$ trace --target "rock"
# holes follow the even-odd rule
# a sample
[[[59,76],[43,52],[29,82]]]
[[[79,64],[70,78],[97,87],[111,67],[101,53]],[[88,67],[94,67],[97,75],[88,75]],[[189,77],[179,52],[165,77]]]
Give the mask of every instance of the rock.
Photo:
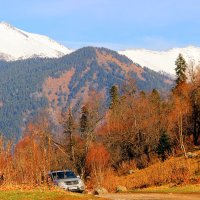
[[[94,189],[94,195],[97,195],[109,193],[108,192],[106,189],[102,187],[97,187],[99,188]]]
[[[89,181],[90,179],[91,181],[91,177],[89,176],[87,176],[86,179],[87,180]]]
[[[92,194],[92,191],[90,190],[85,189],[83,192],[83,194]]]
[[[170,183],[169,186],[171,188],[176,186],[176,184],[172,183]]]
[[[198,156],[196,153],[188,152],[186,153],[188,154],[186,154],[188,158],[194,158]]]
[[[138,171],[138,169],[133,170],[135,169],[130,169],[128,172],[128,174],[132,174]]]
[[[117,186],[116,188],[116,192],[123,192],[127,191],[127,188],[124,186]]]
[[[134,172],[134,170],[129,170],[129,174],[133,174]]]

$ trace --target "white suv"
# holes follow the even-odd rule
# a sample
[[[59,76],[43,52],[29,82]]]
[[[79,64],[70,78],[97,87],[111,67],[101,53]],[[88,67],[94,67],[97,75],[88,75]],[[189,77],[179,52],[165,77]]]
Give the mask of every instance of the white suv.
[[[77,177],[74,172],[70,170],[66,170],[62,171],[53,171],[49,172],[49,174],[51,177],[55,186],[56,184],[57,186],[66,190],[72,191],[83,192],[85,190],[85,186],[83,182],[78,175]]]

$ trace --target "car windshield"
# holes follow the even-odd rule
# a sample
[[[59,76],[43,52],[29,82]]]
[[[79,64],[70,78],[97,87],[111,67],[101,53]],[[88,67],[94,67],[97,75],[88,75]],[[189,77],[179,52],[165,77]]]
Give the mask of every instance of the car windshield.
[[[76,178],[76,175],[71,171],[67,171],[66,174],[67,178]]]
[[[65,171],[67,172],[62,171],[60,172],[53,172],[52,174],[52,178],[55,179],[62,179],[73,178],[77,178],[75,174],[73,173],[75,172],[69,171]]]

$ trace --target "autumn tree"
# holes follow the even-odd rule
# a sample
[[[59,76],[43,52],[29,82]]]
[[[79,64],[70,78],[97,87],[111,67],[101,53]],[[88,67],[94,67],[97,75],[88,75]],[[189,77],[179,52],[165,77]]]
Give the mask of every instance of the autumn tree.
[[[109,165],[110,156],[108,152],[105,147],[101,144],[93,144],[89,149],[88,154],[87,152],[86,164],[90,172],[93,176],[95,180],[94,183],[97,186],[102,186],[103,181],[104,177],[104,174]]]
[[[95,91],[93,91],[89,93],[90,96],[88,100],[82,108],[81,110],[80,125],[80,132],[83,139],[85,139],[87,146],[88,146],[93,142],[94,142],[96,138],[95,134],[95,130],[101,122],[103,120],[105,113],[105,103],[101,94],[99,94]]]
[[[194,145],[198,145],[199,144],[200,130],[200,87],[198,87],[194,89],[191,96],[192,106],[192,114],[193,130],[193,137]]]
[[[130,77],[126,79],[128,80],[126,81],[125,82],[120,88],[121,93],[122,91],[122,95],[125,95],[126,97],[129,96],[133,97],[136,93],[137,92],[136,81],[136,80]]]
[[[84,177],[85,171],[86,173],[85,168],[86,156],[90,147],[96,140],[96,130],[103,119],[105,114],[105,102],[102,94],[98,93],[94,90],[93,90],[89,92],[89,97],[82,108],[81,109],[81,114],[79,122],[79,127],[81,138],[81,150],[78,156],[77,163],[79,170]]]
[[[158,91],[154,90],[150,93],[147,93],[144,95],[140,93],[136,93],[133,95],[129,95],[131,93],[123,94],[123,98],[118,105],[115,112],[110,111],[107,115],[106,122],[104,126],[100,131],[105,145],[110,152],[112,157],[113,165],[117,168],[119,164],[125,161],[131,161],[133,158],[136,162],[138,167],[142,168],[148,165],[152,160],[153,156],[157,156],[156,150],[159,140],[162,131],[167,129],[168,122],[166,116],[168,112],[165,105],[166,103],[162,101]]]
[[[196,80],[197,82],[197,77],[199,68],[199,64],[198,66],[195,66],[195,62],[192,60],[188,63],[187,68],[187,74],[188,80],[191,84],[195,84]]]
[[[193,135],[193,139],[194,145],[199,145],[200,129],[200,70],[197,66],[193,66],[192,64],[192,68],[196,68],[191,72],[191,97],[191,103],[192,111],[191,122],[192,126],[191,127],[191,131]],[[196,72],[193,72],[194,71]]]
[[[177,134],[177,140],[179,143],[182,150],[186,157],[187,157],[186,150],[187,152],[186,146],[186,142],[187,142],[185,138],[189,134],[190,130],[191,120],[191,97],[190,92],[191,94],[191,89],[190,84],[186,83],[181,83],[183,84],[178,85],[173,91],[172,97],[173,107],[171,114],[173,120],[171,122],[173,126],[173,132],[176,132]]]
[[[10,183],[13,179],[13,167],[12,162],[13,164],[12,152],[13,142],[10,140],[5,139],[1,134],[0,139],[0,185],[4,184],[5,183]]]
[[[178,119],[173,121],[175,122],[176,120],[178,129],[178,134],[180,146],[184,153],[187,158],[186,152],[186,148],[185,145],[184,136],[187,135],[189,125],[191,109],[190,94],[191,89],[189,84],[186,82],[187,78],[186,74],[187,64],[185,60],[181,54],[180,53],[175,63],[176,65],[175,72],[176,70],[176,86],[173,90],[173,99],[174,105],[175,107],[173,111],[177,118]]]
[[[39,150],[37,151],[41,152],[40,161],[42,165],[42,170],[45,175],[48,171],[53,170],[64,169],[69,166],[70,155],[69,151],[66,150],[66,145],[62,144],[63,139],[59,140],[60,134],[55,134],[53,133],[55,126],[52,121],[48,112],[49,111],[41,111],[37,118],[34,119],[34,121],[29,123],[26,130],[25,129],[24,135],[30,136],[31,137],[35,140],[37,145],[39,146]]]

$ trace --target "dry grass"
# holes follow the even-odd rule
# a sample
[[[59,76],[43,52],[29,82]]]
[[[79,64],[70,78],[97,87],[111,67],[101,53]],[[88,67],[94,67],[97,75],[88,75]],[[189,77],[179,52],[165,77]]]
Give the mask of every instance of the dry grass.
[[[124,175],[125,175],[131,170],[135,171],[136,169],[137,171],[137,166],[135,161],[133,160],[129,162],[122,162],[119,167],[117,171],[117,172],[119,176]]]
[[[146,194],[146,192],[153,193],[200,193],[200,184],[190,185],[185,185],[170,187],[172,186],[168,184],[168,185],[159,186],[155,187],[156,186],[142,189],[136,189],[128,192],[135,192],[133,193],[137,192],[141,193],[145,192]]]
[[[163,185],[170,184],[171,187],[181,185],[196,184],[200,183],[200,160],[198,155],[198,158],[186,159],[183,157],[173,157],[164,162],[159,162],[150,166],[150,167],[140,170],[136,170],[132,175],[117,176],[117,174],[112,171],[108,171],[104,181],[104,186],[110,191],[115,191],[116,187],[120,185],[127,187],[127,189],[131,190],[139,188],[146,188],[154,186],[159,186]],[[128,168],[127,165],[124,165],[122,172],[124,172],[124,167],[127,171]],[[195,153],[199,155],[200,151]],[[131,165],[130,168],[131,170]]]

